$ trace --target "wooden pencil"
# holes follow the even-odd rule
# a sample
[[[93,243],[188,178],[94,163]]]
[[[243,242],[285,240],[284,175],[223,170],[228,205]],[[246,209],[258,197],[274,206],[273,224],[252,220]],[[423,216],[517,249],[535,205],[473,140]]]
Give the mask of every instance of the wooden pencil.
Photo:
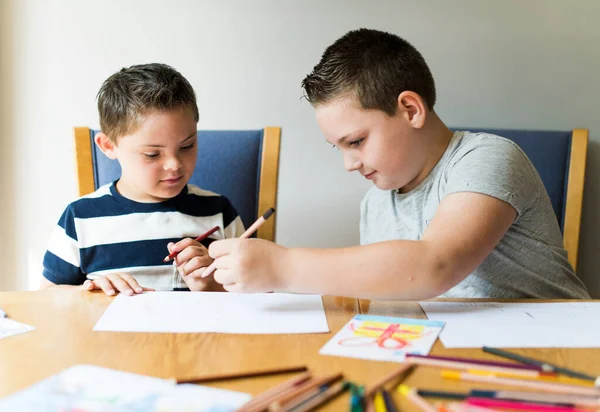
[[[284,382],[258,395],[238,409],[238,412],[251,412],[264,410],[272,400],[282,393],[290,389],[300,385],[311,378],[311,372],[308,371],[302,374]]]
[[[600,392],[598,389],[589,387],[583,387],[575,385],[532,381],[515,379],[494,377],[477,375],[452,371],[442,371],[441,374],[443,378],[466,381],[477,382],[484,382],[502,385],[519,386],[523,388],[538,389],[546,392],[576,394],[586,396],[599,396]]]
[[[450,369],[467,370],[476,369],[489,372],[502,373],[511,373],[515,375],[535,377],[540,376],[540,371],[536,370],[522,369],[514,369],[512,368],[473,364],[466,362],[462,362],[441,360],[424,358],[410,357],[412,358],[407,358],[406,362],[419,365]]]
[[[540,366],[518,363],[491,361],[470,358],[452,357],[442,356],[424,355],[410,354],[410,353],[405,356],[408,358],[421,358],[457,362],[461,362],[468,363],[476,365],[484,365],[491,366],[512,368],[517,369],[524,369],[542,371],[542,369]],[[472,369],[476,369],[475,367]]]
[[[560,373],[572,377],[592,381],[598,386],[600,383],[600,377],[595,377],[567,368],[530,358],[510,352],[495,348],[492,348],[484,346],[483,351],[491,354],[520,362],[524,364],[534,365],[542,368],[542,370]]]
[[[332,400],[339,395],[345,391],[349,388],[349,384],[346,382],[340,382],[331,386],[325,391],[321,393],[315,397],[301,405],[298,408],[294,409],[294,412],[307,412],[328,402]]]
[[[305,382],[302,384],[292,388],[285,392],[280,394],[277,398],[271,401],[268,405],[268,410],[277,410],[284,409],[285,411],[286,404],[304,393],[322,385],[328,384],[342,379],[343,375],[340,373],[331,375],[319,378],[315,378]]]
[[[400,367],[379,381],[372,385],[368,387],[365,391],[365,397],[372,397],[380,388],[399,377],[403,374],[408,373],[415,366],[411,363],[403,363]]]
[[[253,377],[270,376],[268,375],[285,374],[290,373],[303,372],[307,370],[307,366],[295,366],[293,367],[289,367],[268,369],[234,373],[209,375],[205,376],[182,379],[176,379],[177,384],[192,383],[200,383],[217,381],[239,379]]]
[[[411,388],[406,385],[400,384],[397,389],[400,393],[408,399],[416,406],[425,412],[437,412],[435,408],[429,404],[426,400],[419,396],[414,388]]]

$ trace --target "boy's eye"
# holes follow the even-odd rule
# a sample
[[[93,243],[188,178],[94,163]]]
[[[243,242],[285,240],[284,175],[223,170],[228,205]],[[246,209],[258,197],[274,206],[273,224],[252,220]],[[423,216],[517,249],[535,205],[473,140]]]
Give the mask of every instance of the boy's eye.
[[[348,145],[353,148],[356,148],[360,146],[364,140],[364,138],[360,138],[350,142],[349,143]]]
[[[158,153],[143,153],[144,156],[150,159],[154,159],[154,158],[158,157]]]
[[[196,143],[192,143],[192,144],[185,146],[181,147],[181,150],[188,150],[194,148],[195,144]]]

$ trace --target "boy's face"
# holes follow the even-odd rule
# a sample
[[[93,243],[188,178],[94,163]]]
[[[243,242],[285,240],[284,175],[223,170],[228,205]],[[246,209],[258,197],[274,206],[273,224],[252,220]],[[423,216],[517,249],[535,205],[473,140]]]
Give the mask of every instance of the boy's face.
[[[197,156],[197,125],[192,110],[183,107],[167,111],[152,111],[146,114],[139,128],[133,133],[119,138],[111,153],[104,152],[110,157],[118,159],[122,169],[122,175],[117,184],[117,188],[122,195],[132,200],[140,202],[160,202],[174,197],[180,193],[189,180],[195,167]]]
[[[424,164],[426,151],[417,137],[413,126],[406,112],[399,112],[392,118],[383,111],[361,109],[359,104],[353,97],[343,97],[316,107],[316,115],[317,121],[327,141],[342,151],[346,170],[359,172],[366,178],[372,181],[381,190],[391,190],[404,188],[417,178]]]

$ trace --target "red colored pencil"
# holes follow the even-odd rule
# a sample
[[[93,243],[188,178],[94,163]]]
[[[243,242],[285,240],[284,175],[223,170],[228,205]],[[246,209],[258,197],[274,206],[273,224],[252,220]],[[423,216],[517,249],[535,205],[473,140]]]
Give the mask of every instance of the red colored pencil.
[[[205,233],[195,238],[195,241],[199,242],[205,239],[211,235],[218,230],[219,230],[219,226],[216,226],[211,229]],[[180,252],[176,251],[171,253],[162,260],[165,262],[167,262],[173,259]]]

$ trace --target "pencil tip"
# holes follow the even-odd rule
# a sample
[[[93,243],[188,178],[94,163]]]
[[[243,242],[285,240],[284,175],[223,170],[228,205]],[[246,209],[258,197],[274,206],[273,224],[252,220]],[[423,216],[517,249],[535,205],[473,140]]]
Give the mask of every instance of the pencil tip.
[[[163,262],[167,262],[171,260],[169,256],[166,256],[163,260]]]

